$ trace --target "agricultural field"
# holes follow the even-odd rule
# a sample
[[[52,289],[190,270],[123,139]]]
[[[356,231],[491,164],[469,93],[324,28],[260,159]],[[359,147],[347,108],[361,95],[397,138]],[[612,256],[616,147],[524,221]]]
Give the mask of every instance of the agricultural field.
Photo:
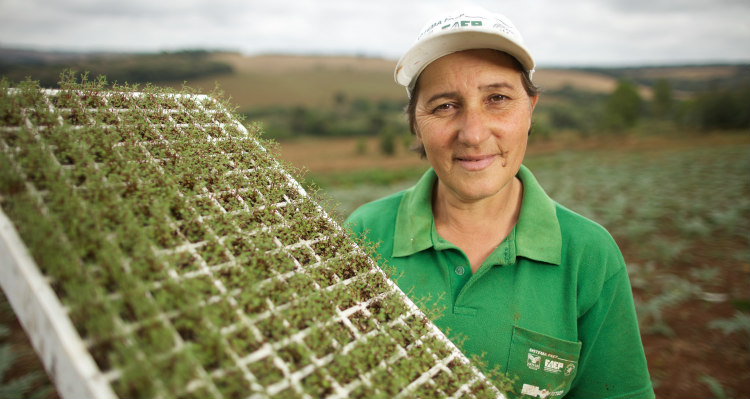
[[[750,135],[742,133],[675,138],[663,137],[577,142],[564,147],[559,143],[535,143],[530,147],[526,162],[551,197],[565,206],[601,223],[615,236],[627,261],[651,374],[658,398],[733,398],[750,396],[750,223]],[[308,177],[317,183],[333,204],[338,204],[338,217],[343,218],[360,204],[405,188],[414,183],[428,165],[415,154],[402,150],[392,157],[384,157],[375,150],[376,142],[370,142],[369,153],[357,154],[355,140],[313,141],[282,142],[279,150],[282,158],[308,169]],[[330,162],[314,162],[309,154],[317,154],[322,159],[331,158]]]
[[[658,398],[709,397],[750,397],[750,353],[748,343],[750,328],[750,255],[748,244],[750,229],[750,148],[745,140],[744,145],[696,146],[636,149],[627,151],[613,150],[590,153],[562,152],[550,157],[530,159],[529,164],[551,196],[563,204],[601,223],[611,231],[624,251],[633,287],[648,361]]]
[[[392,81],[396,60],[356,57],[330,57],[283,55],[245,56],[234,53],[214,53],[208,60],[219,64],[231,66],[232,71],[188,80],[186,84],[204,91],[210,91],[217,84],[223,89],[240,111],[256,107],[277,106],[312,106],[320,108],[335,107],[335,94],[342,93],[349,98],[365,98],[370,101],[385,100],[395,100],[406,101],[406,94],[403,88]],[[616,87],[618,79],[625,77],[640,83],[639,88],[641,94],[647,98],[653,95],[649,85],[660,78],[668,78],[680,94],[714,85],[723,86],[747,80],[746,75],[749,67],[742,65],[722,65],[718,66],[689,66],[611,69],[607,68],[578,68],[574,69],[540,66],[534,74],[534,82],[548,92],[553,92],[567,87],[593,93],[608,94]],[[168,83],[178,88],[185,80],[178,80]]]

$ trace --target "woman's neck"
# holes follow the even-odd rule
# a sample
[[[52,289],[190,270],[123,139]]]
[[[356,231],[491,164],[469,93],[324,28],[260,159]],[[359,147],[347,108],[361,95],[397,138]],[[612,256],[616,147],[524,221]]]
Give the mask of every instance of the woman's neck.
[[[511,232],[519,217],[523,193],[523,187],[520,179],[514,178],[510,183],[494,196],[474,201],[466,201],[454,195],[445,187],[438,182],[433,197],[433,213],[438,234],[445,239],[462,249],[469,258],[473,271],[476,271],[484,260],[503,240]]]

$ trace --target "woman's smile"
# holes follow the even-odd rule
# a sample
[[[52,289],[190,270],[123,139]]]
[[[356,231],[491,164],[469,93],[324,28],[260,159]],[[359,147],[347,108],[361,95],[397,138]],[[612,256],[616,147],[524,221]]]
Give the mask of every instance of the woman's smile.
[[[462,168],[468,171],[473,172],[485,170],[497,161],[502,163],[502,166],[505,166],[505,161],[501,154],[489,154],[485,155],[459,155],[454,158],[455,162]]]

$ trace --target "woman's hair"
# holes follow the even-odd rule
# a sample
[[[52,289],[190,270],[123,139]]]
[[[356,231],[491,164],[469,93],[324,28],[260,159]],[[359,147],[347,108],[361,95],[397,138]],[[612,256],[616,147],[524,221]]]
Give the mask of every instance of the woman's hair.
[[[417,128],[416,123],[416,105],[419,92],[419,77],[412,91],[412,95],[405,110],[408,117],[408,120],[411,133],[416,137],[416,132]],[[528,96],[533,97],[538,95],[541,89],[532,82],[530,72],[525,70],[515,58],[511,57],[515,69],[521,73],[522,84]],[[410,146],[410,150],[417,152],[422,158],[426,158],[426,152],[422,143],[417,140]]]

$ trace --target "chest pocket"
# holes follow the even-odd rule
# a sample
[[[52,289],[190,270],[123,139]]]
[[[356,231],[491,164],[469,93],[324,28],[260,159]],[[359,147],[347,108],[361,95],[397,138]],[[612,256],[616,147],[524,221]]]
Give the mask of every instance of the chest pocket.
[[[510,377],[517,376],[518,378],[514,384],[514,393],[519,396],[546,399],[560,398],[568,392],[577,371],[581,347],[581,342],[566,341],[519,327],[514,326],[506,371]]]

